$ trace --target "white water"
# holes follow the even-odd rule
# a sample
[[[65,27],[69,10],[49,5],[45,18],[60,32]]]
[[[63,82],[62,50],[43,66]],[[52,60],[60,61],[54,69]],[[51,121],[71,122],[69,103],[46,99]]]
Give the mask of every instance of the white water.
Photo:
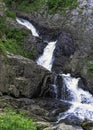
[[[16,21],[20,24],[27,27],[30,31],[31,30],[33,36],[38,37],[39,37],[39,35],[36,30],[34,26],[28,21],[21,18],[16,18]]]
[[[37,61],[37,65],[38,64],[44,67],[50,71],[51,71],[53,59],[53,52],[55,48],[56,42],[57,41],[52,42],[49,42],[47,46],[45,48],[42,57],[41,55]],[[17,22],[22,25],[25,26],[30,30],[31,30],[33,36],[39,37],[39,35],[36,30],[34,26],[28,21],[21,18],[16,18]]]
[[[72,98],[72,101],[71,99],[66,101],[67,100],[63,99],[67,102],[70,102],[72,104],[69,110],[63,113],[60,113],[58,120],[58,122],[62,119],[64,119],[70,115],[72,114],[82,120],[84,120],[86,118],[92,120],[93,120],[93,97],[89,92],[85,91],[78,87],[78,82],[80,78],[74,78],[69,75],[71,74],[62,74],[64,85],[65,85],[70,93],[70,94]],[[49,42],[47,46],[46,46],[42,55],[42,57],[41,55],[37,61],[38,64],[42,66],[51,71],[53,60],[53,53],[56,45],[56,41],[54,42]],[[39,37],[39,36],[35,28],[31,23],[26,20],[18,18],[16,19],[18,23],[23,25],[27,27],[29,29],[30,29],[33,35]],[[54,90],[57,91],[57,89]],[[55,93],[57,93],[56,91]]]
[[[62,74],[63,80],[64,80],[64,84],[65,84],[68,90],[68,92],[69,90],[72,98],[72,100],[67,102],[70,102],[72,105],[69,110],[65,112],[60,114],[58,120],[58,122],[63,119],[64,119],[70,115],[75,115],[73,116],[77,117],[82,120],[86,119],[93,120],[93,97],[89,92],[85,91],[78,87],[78,84],[79,78],[74,78],[69,75],[71,74]]]
[[[53,60],[53,53],[56,45],[56,41],[54,42],[49,42],[47,46],[46,46],[42,55],[42,57],[41,55],[37,61],[37,65],[38,64],[44,67],[50,71],[51,71]]]

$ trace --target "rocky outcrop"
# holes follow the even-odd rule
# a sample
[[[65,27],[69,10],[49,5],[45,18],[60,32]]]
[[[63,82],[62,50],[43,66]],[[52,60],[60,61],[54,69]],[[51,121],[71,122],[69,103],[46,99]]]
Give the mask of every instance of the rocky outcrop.
[[[52,74],[49,71],[38,65],[32,61],[28,59],[24,58],[23,57],[11,54],[8,54],[7,57],[8,58],[5,62],[4,60],[5,60],[3,56],[0,56],[1,57],[0,60],[0,91],[2,94],[11,95],[18,98],[21,97],[25,97],[29,98],[41,96],[45,94],[49,89],[49,86],[51,83]]]
[[[54,130],[78,130],[76,128],[70,125],[66,125],[65,123],[62,123],[58,125]]]
[[[30,34],[24,38],[24,43],[23,47],[24,45],[24,50],[30,52],[32,52],[32,56],[34,61],[38,59],[41,54],[42,56],[43,51],[47,44],[47,42],[45,42],[41,39],[33,36]]]
[[[54,59],[53,66],[52,70],[56,72],[57,73],[59,73],[63,71],[65,66],[65,63],[66,65],[69,61],[69,57],[74,54],[75,50],[74,40],[73,39],[70,33],[62,32],[59,36],[57,40],[56,47],[54,51]]]
[[[87,120],[87,119],[81,123],[81,125],[83,129],[84,130],[93,130],[93,121]]]
[[[18,111],[25,111],[32,117],[36,120],[39,121],[44,121],[53,122],[57,120],[57,117],[59,113],[63,111],[64,113],[64,111],[69,109],[70,106],[71,105],[65,102],[61,102],[61,101],[49,98],[36,98],[32,99],[26,98],[14,98],[10,96],[7,96],[3,95],[5,96],[0,96],[0,108],[12,107],[13,108],[17,110]]]

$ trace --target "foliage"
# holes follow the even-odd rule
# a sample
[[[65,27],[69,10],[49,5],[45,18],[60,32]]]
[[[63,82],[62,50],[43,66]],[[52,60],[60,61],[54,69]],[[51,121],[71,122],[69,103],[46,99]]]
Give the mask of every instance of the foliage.
[[[64,11],[69,10],[77,6],[77,0],[48,0],[48,5],[50,14],[51,13],[56,13],[54,12],[60,10],[61,12]]]
[[[7,28],[7,26],[5,22],[6,19],[4,15],[3,17],[0,17],[0,37],[2,37],[2,36],[5,32]]]
[[[9,110],[1,114],[0,115],[0,130],[37,130],[37,129],[34,122],[33,121],[33,120],[23,114],[19,113],[21,114],[16,114],[16,112]]]
[[[8,17],[15,19],[16,17],[16,13],[12,11],[5,11],[5,15]]]
[[[33,12],[38,10],[44,5],[44,1],[46,0],[34,0],[30,2],[28,1],[30,0],[23,0],[19,3],[18,1],[16,4],[17,9],[28,12]]]
[[[48,13],[52,13],[53,14],[57,12],[58,11],[62,12],[61,13],[67,10],[69,10],[77,6],[77,0],[14,0],[14,1],[10,0],[3,0],[9,5],[7,6],[13,5],[11,4],[15,1],[16,6],[17,8],[17,9],[27,12],[31,12],[39,10],[42,6],[47,5],[48,9]]]
[[[0,17],[0,53],[6,54],[7,51],[12,53],[21,55],[28,58],[33,58],[34,56],[34,52],[35,51],[31,52],[24,51],[23,43],[24,41],[23,42],[25,35],[26,37],[29,33],[29,31],[24,29],[24,30],[16,28],[9,26],[6,22],[6,16],[7,16],[5,12],[4,16]],[[9,13],[8,16],[10,16]]]
[[[1,53],[5,55],[6,55],[6,50],[1,40],[0,42],[0,55]]]

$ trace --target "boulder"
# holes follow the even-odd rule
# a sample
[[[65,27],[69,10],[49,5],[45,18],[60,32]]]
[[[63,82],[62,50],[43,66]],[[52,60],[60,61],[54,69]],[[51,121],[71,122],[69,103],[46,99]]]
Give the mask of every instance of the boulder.
[[[49,71],[42,67],[38,65],[34,62],[33,61],[28,59],[21,56],[10,54],[9,55],[8,53],[6,62],[4,61],[4,57],[1,57],[0,60],[0,91],[4,94],[8,95],[8,94],[18,98],[19,97],[25,97],[29,98],[41,96],[45,94],[49,89],[49,86],[51,83],[52,74]]]
[[[85,119],[86,120],[81,123],[81,128],[82,126],[83,130],[93,130],[93,121],[92,121]]]
[[[61,123],[52,130],[78,130],[76,128],[70,125],[66,125],[65,123]]]

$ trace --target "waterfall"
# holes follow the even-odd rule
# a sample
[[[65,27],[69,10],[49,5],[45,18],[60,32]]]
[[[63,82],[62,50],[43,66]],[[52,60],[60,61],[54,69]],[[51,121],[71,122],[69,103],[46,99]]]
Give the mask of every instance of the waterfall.
[[[70,76],[72,75],[68,74],[60,74],[58,75],[62,76],[63,81],[63,85],[60,87],[62,88],[61,91],[61,95],[59,100],[62,101],[60,100],[64,101],[63,100],[67,102],[72,104],[69,110],[63,113],[60,113],[58,117],[58,122],[62,120],[63,119],[67,118],[67,117],[72,115],[76,117],[81,120],[84,120],[86,118],[90,120],[93,120],[93,97],[89,92],[85,91],[80,88],[79,89],[78,83],[80,79],[81,78],[76,78]],[[52,41],[54,42],[49,42],[47,46],[46,46],[42,55],[38,58],[37,63],[38,64],[44,67],[50,71],[51,71],[53,62],[53,53],[56,46],[56,41]],[[16,19],[18,23],[23,25],[27,27],[30,31],[31,30],[33,36],[39,37],[39,35],[36,30],[34,26],[29,22],[28,21],[23,19],[18,18]],[[58,93],[56,84],[55,83],[57,82],[54,82],[53,87],[54,85],[54,90],[56,94]],[[66,97],[63,95],[67,95]],[[68,95],[66,94],[69,93]],[[66,88],[66,92],[65,90]],[[56,78],[55,79],[56,81]]]
[[[36,30],[34,26],[28,21],[21,18],[16,18],[16,21],[20,24],[27,27],[30,31],[31,30],[33,36],[38,37],[39,37],[39,35]]]
[[[64,83],[66,86],[68,90],[69,91],[72,98],[72,100],[68,100],[68,103],[69,101],[72,105],[69,110],[63,113],[60,113],[58,118],[58,122],[63,119],[67,118],[67,117],[72,115],[73,116],[77,117],[78,119],[82,120],[86,119],[93,120],[93,97],[89,92],[85,91],[80,88],[79,89],[78,82],[80,78],[74,78],[69,75],[71,74],[62,74],[61,76],[63,77]]]
[[[38,64],[44,67],[50,71],[51,71],[53,60],[53,53],[55,48],[56,42],[57,41],[52,42],[49,42],[47,46],[46,46],[42,55],[42,57],[41,55],[37,61]]]

